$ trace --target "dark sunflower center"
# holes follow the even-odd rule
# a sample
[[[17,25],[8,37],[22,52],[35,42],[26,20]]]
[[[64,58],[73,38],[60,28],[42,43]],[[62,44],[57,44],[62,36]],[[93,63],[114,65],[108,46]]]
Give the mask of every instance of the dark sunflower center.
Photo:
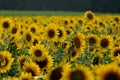
[[[81,46],[80,39],[76,37],[76,38],[73,39],[74,46],[77,48],[81,48],[79,47]]]
[[[69,34],[71,33],[70,30],[66,30],[66,33]]]
[[[32,74],[32,76],[36,76],[35,71],[30,68],[27,68],[26,71],[27,72]]]
[[[48,35],[51,39],[52,38],[56,35],[55,34],[54,30],[50,30],[49,32],[48,30]]]
[[[81,24],[84,22],[82,20],[78,20],[78,23]]]
[[[116,49],[118,50],[115,50],[113,55],[116,56],[118,56],[120,53],[120,49]]]
[[[72,72],[71,72],[69,76],[69,80],[85,80],[85,76],[83,72],[84,71],[77,70]]]
[[[26,38],[28,42],[31,41],[31,35],[30,34],[26,34]]]
[[[26,60],[24,57],[23,59],[21,59],[20,63],[21,69],[23,67],[24,63]]]
[[[117,22],[119,22],[119,18],[117,17],[116,17],[113,19]]]
[[[3,26],[4,28],[8,28],[9,26],[9,22],[5,21],[3,24]]]
[[[33,27],[32,26],[31,30],[33,33],[37,30]]]
[[[34,53],[36,57],[40,57],[42,55],[42,51],[38,49],[34,51]]]
[[[89,44],[92,45],[96,43],[96,39],[94,37],[90,37],[89,40]]]
[[[36,61],[36,62],[39,66],[41,69],[42,69],[47,66],[48,61],[47,58],[42,61],[38,61],[40,62]]]
[[[72,53],[72,57],[76,56],[77,52],[76,54],[76,51],[73,51]]]
[[[112,72],[108,72],[104,77],[104,79],[102,80],[120,80],[120,77],[118,73]]]
[[[62,67],[57,67],[59,68],[54,69],[51,74],[50,76],[50,80],[60,80],[60,79],[62,76]]]
[[[88,15],[87,13],[87,18],[91,20],[93,19],[93,16],[90,12]]]
[[[34,45],[38,44],[38,40],[36,39],[34,39],[33,44]]]
[[[24,80],[28,80],[30,79],[24,78],[21,79]]]
[[[63,34],[62,30],[58,29],[59,35],[58,36],[59,38],[63,36]]]
[[[64,23],[66,25],[68,25],[68,21],[65,20]]]
[[[109,43],[108,39],[102,39],[100,43],[101,47],[106,48],[108,47]]]
[[[17,28],[13,27],[12,30],[12,34],[15,34],[17,32]]]

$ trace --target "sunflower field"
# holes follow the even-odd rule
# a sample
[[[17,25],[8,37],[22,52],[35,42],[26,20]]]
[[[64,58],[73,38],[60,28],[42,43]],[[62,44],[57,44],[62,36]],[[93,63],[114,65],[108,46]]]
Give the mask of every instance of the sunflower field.
[[[70,15],[56,16],[38,16],[40,15],[34,16],[0,16],[0,80],[120,80],[120,25],[120,15],[110,14],[103,15],[101,14],[97,15],[93,12],[89,10],[90,11],[87,11],[83,14],[74,16]]]

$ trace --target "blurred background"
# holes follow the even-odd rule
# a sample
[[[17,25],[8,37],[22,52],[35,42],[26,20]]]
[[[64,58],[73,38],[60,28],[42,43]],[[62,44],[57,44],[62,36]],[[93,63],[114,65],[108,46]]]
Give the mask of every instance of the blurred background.
[[[87,10],[91,10],[95,12],[104,12],[108,13],[106,12],[113,13],[120,13],[120,0],[0,0],[0,10],[30,10],[34,11],[32,10],[41,11],[80,11],[82,12]]]

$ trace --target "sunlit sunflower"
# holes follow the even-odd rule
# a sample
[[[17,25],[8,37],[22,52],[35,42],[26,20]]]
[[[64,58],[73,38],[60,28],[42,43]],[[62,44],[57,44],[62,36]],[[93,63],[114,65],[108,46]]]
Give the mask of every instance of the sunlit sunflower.
[[[79,17],[81,18],[77,18],[77,21],[79,25],[83,26],[84,22],[83,18]]]
[[[31,32],[27,30],[26,30],[23,36],[25,40],[27,45],[31,45],[33,40],[33,36],[32,32]]]
[[[14,57],[13,59],[12,56],[9,52],[5,51],[1,51],[0,54],[0,73],[5,73],[9,70],[11,69],[12,62],[14,61]]]
[[[32,76],[40,76],[41,74],[41,72],[39,66],[33,62],[25,62],[23,68],[25,72],[30,73],[31,73]]]
[[[80,53],[77,52],[74,48],[74,46],[70,46],[68,49],[68,51],[66,55],[69,59],[70,57],[70,60],[74,61],[75,60],[79,57]]]
[[[59,34],[58,35],[58,41],[63,42],[65,40],[66,36],[66,32],[65,32],[63,27],[58,27],[60,28],[57,28]]]
[[[46,70],[50,69],[53,64],[53,61],[52,56],[48,55],[47,55],[43,57],[45,58],[44,59],[40,61],[35,60],[34,62],[38,65],[39,65],[39,66],[41,70],[48,69]]]
[[[120,80],[120,68],[115,64],[108,64],[104,65],[101,65],[98,67],[97,68],[95,71],[96,75],[96,80]]]
[[[22,69],[24,65],[24,63],[28,61],[28,62],[32,61],[30,57],[29,56],[25,56],[21,55],[23,56],[19,56],[17,62],[18,60],[18,64],[20,67],[20,69]]]
[[[48,41],[56,41],[57,39],[58,34],[57,25],[52,23],[47,26],[46,27],[46,34],[45,34],[47,38]]]
[[[9,30],[12,26],[13,24],[11,18],[3,18],[0,23],[1,23],[0,26],[5,30]]]
[[[31,74],[26,72],[22,72],[19,77],[20,80],[33,80],[33,78]]]
[[[91,45],[98,46],[99,44],[99,37],[98,39],[97,35],[91,34],[93,35],[88,35],[87,40],[88,40],[88,44]]]
[[[95,16],[93,12],[89,10],[90,11],[86,11],[84,15],[85,19],[89,21],[90,21],[94,20]]]
[[[92,71],[87,67],[83,65],[77,64],[79,65],[75,65],[77,66],[72,70],[67,73],[63,73],[64,77],[64,80],[94,80],[94,77]]]
[[[100,47],[103,49],[112,49],[113,45],[113,41],[112,36],[108,35],[104,36],[101,36],[100,39]]]
[[[118,16],[114,16],[113,18],[116,23],[120,23],[120,17]]]
[[[120,55],[120,47],[114,47],[111,52],[111,55],[115,57],[119,55]]]
[[[49,54],[48,53],[45,47],[42,45],[36,44],[38,45],[30,47],[29,52],[32,56],[32,59],[35,60],[39,61],[44,60],[45,56]]]
[[[42,37],[41,39],[42,36],[39,36],[35,35],[34,34],[32,43],[35,47],[36,44],[40,44],[42,40]]]
[[[20,31],[20,27],[19,23],[15,23],[12,27],[11,25],[10,31],[11,29],[11,34],[16,34]]]
[[[66,64],[68,63],[64,64],[60,64],[60,65],[53,68],[48,71],[48,72],[44,77],[45,80],[64,80],[63,77],[64,76],[63,73],[67,73],[71,70],[70,67],[71,67],[70,64]]]
[[[73,43],[75,50],[79,53],[83,52],[85,47],[85,39],[83,38],[85,38],[84,34],[80,33],[76,34],[73,38]]]
[[[29,31],[30,31],[35,34],[38,34],[39,30],[39,26],[37,24],[33,23],[30,25],[29,24],[29,29],[28,27]]]

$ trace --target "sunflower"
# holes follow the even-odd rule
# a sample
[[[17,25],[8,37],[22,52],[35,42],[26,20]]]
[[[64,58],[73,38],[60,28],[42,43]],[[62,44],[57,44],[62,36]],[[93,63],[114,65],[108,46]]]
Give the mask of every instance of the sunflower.
[[[48,52],[44,46],[42,45],[36,44],[38,45],[30,47],[29,52],[32,56],[32,59],[35,60],[39,61],[44,60],[45,56],[48,55]]]
[[[95,16],[93,12],[89,10],[90,11],[86,11],[84,15],[85,19],[89,21],[90,21],[94,20]]]
[[[29,24],[29,29],[28,27],[29,31],[30,31],[34,34],[38,34],[39,30],[39,28],[37,24],[33,23],[30,25]]]
[[[82,26],[83,26],[84,22],[83,18],[79,17],[81,18],[77,18],[77,23]]]
[[[74,46],[70,46],[68,49],[68,51],[66,56],[72,60],[72,61],[76,60],[79,56],[80,55],[74,48]]]
[[[25,40],[27,45],[31,45],[33,40],[33,36],[32,32],[31,32],[27,30],[26,30],[23,36]]]
[[[20,31],[20,27],[19,23],[15,23],[12,27],[11,25],[10,31],[11,29],[11,34],[16,34]]]
[[[32,75],[31,74],[26,72],[22,72],[19,77],[20,80],[33,80]]]
[[[88,35],[87,40],[88,40],[88,44],[91,45],[93,45],[98,46],[99,44],[99,37],[98,39],[97,35],[91,34],[93,35]]]
[[[34,34],[32,43],[35,47],[36,44],[40,44],[42,40],[43,39],[39,36],[35,35]]]
[[[48,41],[56,41],[57,39],[58,34],[57,25],[52,23],[47,26],[46,27],[46,34],[45,34],[47,38]]]
[[[40,69],[42,70],[47,69],[51,69],[49,68],[53,65],[53,61],[52,56],[48,55],[43,57],[45,57],[43,60],[39,61],[35,60],[37,61],[33,61],[38,65],[39,65]]]
[[[73,44],[76,52],[77,50],[78,53],[82,53],[84,50],[85,46],[85,42],[84,38],[85,38],[84,34],[80,33],[76,34],[73,38]]]
[[[103,50],[108,49],[112,49],[113,45],[113,41],[112,36],[108,35],[104,36],[106,35],[100,37],[100,45],[101,49],[105,49]]]
[[[94,77],[92,72],[89,68],[85,66],[80,64],[76,64],[75,68],[67,73],[63,73],[64,77],[64,80],[94,80]]]
[[[41,74],[41,72],[39,66],[33,62],[25,62],[23,68],[24,71],[28,73],[31,73],[32,76],[40,76]]]
[[[63,73],[68,73],[68,70],[69,72],[71,68],[69,67],[71,67],[70,64],[66,63],[67,64],[64,63],[62,63],[58,66],[56,66],[48,71],[48,72],[44,77],[45,80],[64,80],[63,77],[64,76]]]
[[[112,64],[101,65],[96,68],[98,69],[95,69],[96,79],[97,80],[120,80],[120,69],[116,64],[110,63]]]
[[[20,66],[20,69],[22,69],[24,65],[24,63],[28,61],[28,62],[32,61],[30,57],[28,56],[21,55],[23,56],[19,56],[17,61],[19,66]]]
[[[115,57],[119,55],[120,55],[120,47],[114,47],[111,52],[111,55]]]
[[[3,18],[1,21],[1,22],[0,26],[5,30],[9,30],[12,26],[13,24],[11,18]]]
[[[57,28],[59,34],[58,35],[58,41],[63,42],[66,38],[66,32],[65,32],[63,27],[58,27],[60,28]]]
[[[5,51],[1,51],[0,54],[0,73],[6,73],[9,69],[10,71],[12,63],[14,60],[15,59],[10,56],[12,56],[9,52]]]

